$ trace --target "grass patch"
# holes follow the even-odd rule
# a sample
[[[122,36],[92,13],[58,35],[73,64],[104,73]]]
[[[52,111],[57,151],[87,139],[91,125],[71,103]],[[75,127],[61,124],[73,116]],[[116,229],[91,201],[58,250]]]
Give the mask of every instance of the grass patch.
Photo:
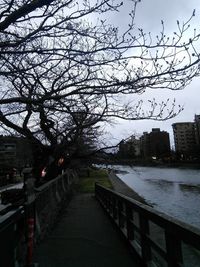
[[[77,186],[77,190],[82,193],[94,193],[95,187],[95,183],[97,183],[101,184],[101,185],[109,188],[112,189],[112,185],[108,177],[108,174],[106,170],[98,169],[90,169],[89,176],[85,175],[81,176],[79,180],[79,182]]]

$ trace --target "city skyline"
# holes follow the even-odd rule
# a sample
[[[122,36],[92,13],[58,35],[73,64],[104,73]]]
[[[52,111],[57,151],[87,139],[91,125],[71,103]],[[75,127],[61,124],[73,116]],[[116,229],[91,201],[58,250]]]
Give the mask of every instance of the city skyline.
[[[174,139],[172,140],[174,141],[170,140],[170,145],[171,149],[175,150],[175,140],[174,131],[173,129],[174,125],[181,124],[194,124],[195,122],[195,117],[197,116],[199,120],[200,115],[199,114],[195,114],[195,115],[192,121],[176,122],[175,122],[170,126],[172,126],[172,130],[171,137],[170,139]],[[130,135],[126,140],[126,138],[122,139],[124,138],[121,139],[125,141],[131,139],[133,137],[137,139],[138,140],[142,137],[144,133],[148,133],[148,134],[155,130],[159,129],[162,132],[167,132],[169,135],[170,137],[170,132],[159,127],[152,127],[151,129],[143,131],[143,133],[138,133],[134,134],[134,133]]]
[[[133,125],[133,131],[131,128],[129,123],[129,128],[125,128],[123,123],[113,126],[111,126],[111,130],[110,130],[113,135],[114,139],[118,142],[119,141],[131,137],[129,136],[134,136],[138,137],[142,136],[144,132],[151,132],[153,128],[158,128],[162,131],[165,131],[169,133],[170,139],[170,145],[173,150],[175,145],[174,140],[173,128],[172,125],[176,123],[187,123],[194,122],[194,119],[195,115],[200,115],[198,114],[194,114],[192,119],[190,120],[185,121],[183,116],[182,118],[184,119],[177,120],[178,116],[163,123],[162,121],[158,121],[146,120],[146,122],[142,121],[136,121],[137,126],[136,130]],[[119,135],[116,130],[118,129],[121,128],[121,132]],[[139,131],[139,129],[141,130],[143,131]],[[114,134],[112,132],[113,130]]]

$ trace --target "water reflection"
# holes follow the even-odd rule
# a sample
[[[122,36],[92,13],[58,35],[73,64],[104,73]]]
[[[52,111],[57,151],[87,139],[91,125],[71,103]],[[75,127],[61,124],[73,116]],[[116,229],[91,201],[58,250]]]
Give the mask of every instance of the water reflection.
[[[181,184],[179,184],[180,190],[185,191],[183,192],[188,192],[196,194],[200,194],[200,186],[198,185]]]
[[[175,183],[174,181],[170,181],[159,179],[146,179],[145,181],[149,183],[154,184],[156,186],[164,188],[163,187],[166,189],[167,188],[171,189],[171,187],[173,187]]]

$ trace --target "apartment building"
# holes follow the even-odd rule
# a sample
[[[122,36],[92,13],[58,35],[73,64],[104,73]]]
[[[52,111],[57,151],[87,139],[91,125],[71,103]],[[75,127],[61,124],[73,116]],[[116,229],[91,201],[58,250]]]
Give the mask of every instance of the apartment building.
[[[197,136],[196,138],[195,123],[193,122],[178,122],[180,123],[175,123],[172,125],[173,129],[174,136],[175,148],[176,152],[186,154],[190,154],[194,152],[196,144],[196,142]]]
[[[200,115],[195,115],[194,124],[195,122],[195,133],[196,143],[199,147],[200,145]]]
[[[25,138],[20,137],[8,136],[2,136],[1,134],[0,139],[0,172],[4,170],[5,169],[15,168],[19,169],[23,167],[28,164],[29,165],[33,164],[32,163],[32,151],[30,146],[28,142]]]
[[[165,131],[160,131],[160,128],[153,128],[151,132],[150,133],[144,132],[140,139],[141,145],[141,152],[144,157],[155,157],[160,158],[162,157],[169,156],[170,152],[170,144],[169,133]]]

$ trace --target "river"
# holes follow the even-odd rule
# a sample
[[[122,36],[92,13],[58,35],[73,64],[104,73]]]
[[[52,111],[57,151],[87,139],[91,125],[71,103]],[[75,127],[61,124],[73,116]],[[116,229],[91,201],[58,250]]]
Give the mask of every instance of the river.
[[[192,169],[167,168],[149,167],[133,167],[118,165],[114,166],[114,168],[123,171],[123,173],[117,173],[118,177],[126,183],[130,187],[140,195],[150,204],[156,209],[187,223],[200,228],[200,170]]]

